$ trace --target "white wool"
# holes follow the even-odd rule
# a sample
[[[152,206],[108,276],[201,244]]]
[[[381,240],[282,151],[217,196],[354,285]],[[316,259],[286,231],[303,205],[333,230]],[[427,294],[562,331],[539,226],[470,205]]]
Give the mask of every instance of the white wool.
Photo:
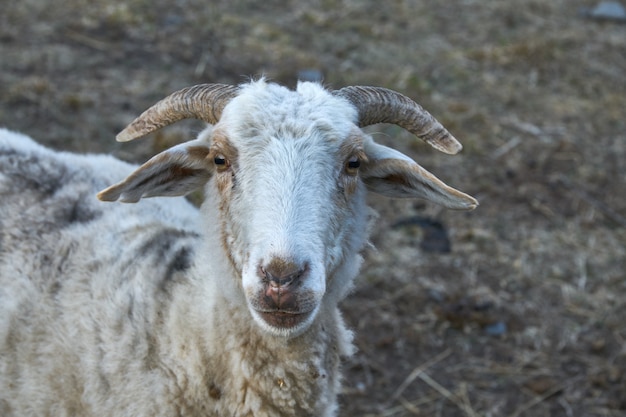
[[[444,185],[403,154],[376,144],[356,126],[358,112],[349,101],[335,96],[317,84],[301,83],[295,91],[261,80],[244,85],[224,109],[218,124],[203,131],[198,138],[159,154],[139,168],[108,156],[71,154],[48,150],[23,135],[0,128],[0,416],[258,416],[335,416],[341,381],[340,358],[352,354],[351,332],[345,328],[337,304],[348,293],[361,264],[360,252],[366,247],[369,212],[365,202],[366,188],[392,196],[424,196],[441,203],[470,208],[473,199]],[[297,281],[290,287],[295,301],[288,306],[302,318],[293,324],[280,325],[283,315],[268,310],[271,271]],[[133,201],[146,196],[181,195],[205,183],[205,201],[200,211],[181,198],[144,199],[134,205],[98,201],[95,193],[107,187],[100,197]],[[356,158],[363,158],[360,174],[347,165]]]

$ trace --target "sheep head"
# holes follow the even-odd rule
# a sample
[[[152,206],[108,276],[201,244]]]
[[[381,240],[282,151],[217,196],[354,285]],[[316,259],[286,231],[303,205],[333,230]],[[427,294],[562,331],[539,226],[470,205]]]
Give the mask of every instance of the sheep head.
[[[410,99],[394,91],[371,87],[348,87],[331,93],[315,83],[300,83],[295,91],[261,80],[237,87],[215,84],[195,86],[172,94],[146,111],[117,136],[120,141],[132,140],[183,118],[199,118],[213,125],[196,139],[171,148],[155,156],[123,181],[97,194],[101,200],[135,202],[144,197],[184,195],[207,183],[207,204],[218,206],[220,235],[230,263],[241,280],[236,285],[243,293],[255,322],[270,334],[295,337],[308,329],[323,306],[336,304],[345,294],[358,270],[361,250],[367,240],[365,195],[367,190],[391,197],[423,198],[453,209],[473,209],[478,205],[475,199],[446,185],[407,156],[393,149],[376,143],[359,128],[376,123],[394,123],[410,131],[441,151],[456,154],[462,147],[433,117]]]

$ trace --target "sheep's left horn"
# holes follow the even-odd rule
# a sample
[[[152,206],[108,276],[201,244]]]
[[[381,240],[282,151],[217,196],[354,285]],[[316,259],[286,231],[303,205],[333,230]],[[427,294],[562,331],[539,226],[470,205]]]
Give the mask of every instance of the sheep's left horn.
[[[357,108],[359,116],[359,126],[362,127],[379,123],[388,123],[395,124],[409,131],[440,151],[453,155],[462,149],[462,145],[429,113],[411,99],[395,91],[380,87],[358,86],[349,86],[333,92],[334,95],[345,98]]]
[[[191,118],[203,120],[213,125],[220,119],[222,111],[228,102],[237,95],[238,87],[224,84],[200,84],[176,91],[158,102],[144,112],[117,135],[116,140],[120,142],[126,142],[146,135],[152,132],[181,120]]]

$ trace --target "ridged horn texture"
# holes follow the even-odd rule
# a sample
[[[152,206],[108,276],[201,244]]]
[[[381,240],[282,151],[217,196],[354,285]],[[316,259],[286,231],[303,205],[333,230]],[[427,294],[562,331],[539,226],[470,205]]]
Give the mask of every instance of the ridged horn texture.
[[[462,149],[462,145],[428,112],[413,100],[395,91],[380,87],[358,86],[349,86],[333,92],[334,95],[348,99],[358,110],[360,127],[381,123],[387,123],[396,124],[422,139],[436,149],[449,154],[456,154]]]
[[[239,88],[235,86],[222,84],[199,84],[176,91],[158,102],[144,112],[116,136],[116,140],[120,142],[126,142],[146,135],[161,128],[181,120],[190,118],[199,119],[214,125],[220,119],[222,111],[228,102],[237,95]]]

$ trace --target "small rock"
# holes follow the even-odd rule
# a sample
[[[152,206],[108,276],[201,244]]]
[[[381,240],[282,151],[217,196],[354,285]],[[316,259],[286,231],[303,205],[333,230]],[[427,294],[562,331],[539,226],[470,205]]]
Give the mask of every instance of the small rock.
[[[485,332],[489,335],[492,336],[500,336],[506,333],[507,331],[507,324],[502,321],[498,321],[496,322],[488,325],[484,327]]]
[[[602,1],[592,8],[580,10],[582,15],[595,20],[608,20],[626,23],[626,9],[620,2],[614,1]]]

